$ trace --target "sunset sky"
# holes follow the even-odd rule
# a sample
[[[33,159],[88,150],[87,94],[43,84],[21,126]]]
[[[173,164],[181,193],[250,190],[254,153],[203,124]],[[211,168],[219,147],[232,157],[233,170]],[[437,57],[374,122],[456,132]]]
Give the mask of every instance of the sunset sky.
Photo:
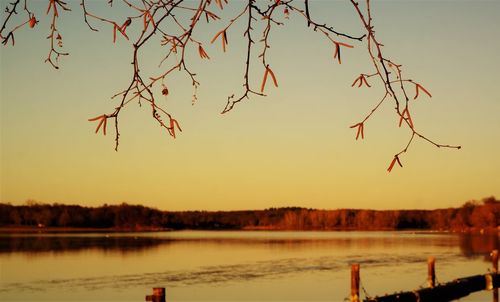
[[[303,19],[292,14],[283,27],[273,29],[268,58],[280,87],[266,86],[267,97],[254,96],[236,106],[229,114],[220,115],[228,96],[242,93],[245,49],[242,20],[228,31],[228,49],[224,54],[219,43],[210,44],[210,40],[242,7],[242,1],[230,1],[223,13],[212,4],[222,19],[194,32],[203,43],[211,60],[201,60],[195,51],[189,53],[189,61],[201,84],[196,105],[192,105],[190,80],[182,73],[166,80],[171,94],[164,98],[156,86],[156,96],[180,122],[183,132],[174,140],[150,118],[150,107],[133,104],[125,109],[121,118],[120,152],[114,152],[114,133],[109,127],[107,136],[93,134],[96,124],[86,120],[112,111],[116,104],[110,97],[128,86],[132,73],[132,45],[119,36],[113,45],[111,26],[93,22],[100,32],[91,32],[83,21],[79,1],[69,0],[72,12],[61,14],[59,27],[69,56],[61,59],[59,71],[44,62],[49,49],[46,1],[36,1],[33,8],[41,22],[33,29],[23,27],[16,34],[16,46],[0,46],[0,132],[0,202],[24,203],[27,199],[92,206],[125,202],[155,207],[165,210],[226,210],[294,206],[331,209],[336,208],[436,208],[459,206],[465,201],[500,194],[500,1],[371,1],[377,38],[384,44],[384,55],[403,65],[405,76],[425,85],[433,97],[420,97],[411,104],[413,120],[417,129],[438,143],[462,145],[462,150],[439,149],[419,139],[401,159],[404,166],[388,173],[387,168],[395,153],[404,148],[410,134],[407,128],[398,128],[392,102],[387,102],[365,125],[365,139],[355,141],[356,131],[348,127],[359,122],[379,100],[383,92],[380,83],[373,80],[372,88],[350,88],[358,74],[374,72],[364,42],[341,40],[356,47],[342,50],[342,65],[332,58],[333,48],[323,35],[308,28]],[[364,32],[358,16],[349,1],[312,1],[312,16],[356,36]],[[157,67],[167,49],[151,46],[141,57],[146,77],[160,74],[163,69]],[[264,72],[262,66],[256,61],[251,67],[251,84],[258,91]],[[117,13],[126,16],[127,10],[118,7]],[[2,23],[6,1],[2,1]],[[259,41],[261,33],[255,31],[255,40]],[[100,3],[93,1],[92,7],[98,9]],[[260,44],[255,47],[256,57],[261,48]]]

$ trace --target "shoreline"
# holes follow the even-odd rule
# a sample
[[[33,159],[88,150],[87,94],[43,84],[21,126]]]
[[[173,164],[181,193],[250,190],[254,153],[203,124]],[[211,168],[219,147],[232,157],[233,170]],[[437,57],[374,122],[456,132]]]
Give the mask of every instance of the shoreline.
[[[69,227],[47,227],[25,226],[5,226],[0,228],[0,234],[5,233],[11,234],[20,233],[31,233],[29,234],[38,233],[126,233],[149,232],[159,232],[172,231],[172,229],[157,227],[148,227],[126,228],[103,228]]]
[[[433,234],[456,233],[485,234],[500,233],[500,228],[482,228],[484,229],[472,228],[452,230],[414,229],[362,229],[346,228],[324,229],[295,229],[273,228],[254,228],[232,229],[175,229],[159,227],[131,227],[121,228],[67,227],[48,227],[26,226],[2,226],[0,229],[0,234],[18,234],[63,233],[128,233],[161,232],[184,231],[211,231],[215,232],[224,231],[247,232],[255,231],[258,232],[285,232],[289,231],[298,232],[403,232],[419,234]]]

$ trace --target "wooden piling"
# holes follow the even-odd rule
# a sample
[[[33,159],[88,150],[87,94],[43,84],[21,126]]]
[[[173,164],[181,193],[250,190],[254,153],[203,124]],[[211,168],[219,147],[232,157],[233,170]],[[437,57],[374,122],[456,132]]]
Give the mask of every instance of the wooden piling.
[[[498,250],[494,250],[491,254],[492,262],[492,272],[482,275],[478,275],[456,279],[447,283],[436,284],[435,269],[435,261],[434,257],[428,257],[428,288],[423,288],[412,291],[402,292],[381,296],[367,297],[363,302],[418,302],[453,301],[478,291],[489,290],[493,290],[493,302],[499,302],[498,288],[500,287],[500,274],[498,270],[498,262],[499,254]],[[358,301],[353,299],[353,285],[351,288],[351,301]],[[353,277],[354,275],[354,265],[352,269]]]
[[[359,290],[360,284],[360,265],[358,264],[353,264],[351,267],[351,294],[350,301],[353,302],[360,302]]]
[[[145,299],[146,301],[157,302],[166,302],[165,293],[165,288],[153,288],[153,294],[151,295],[147,295]]]
[[[492,260],[493,270],[494,273],[498,273],[498,269],[499,251],[497,250],[493,250],[491,253]]]
[[[498,260],[499,254],[498,250],[493,250],[491,254],[492,259],[493,273],[497,274],[498,272]],[[498,290],[499,289],[495,288],[493,290],[493,302],[499,302],[499,297]],[[494,283],[493,286],[494,288]]]
[[[430,288],[434,288],[435,286],[435,282],[436,278],[435,273],[435,258],[431,256],[428,258],[427,265],[428,263],[428,278],[427,276],[428,286]]]

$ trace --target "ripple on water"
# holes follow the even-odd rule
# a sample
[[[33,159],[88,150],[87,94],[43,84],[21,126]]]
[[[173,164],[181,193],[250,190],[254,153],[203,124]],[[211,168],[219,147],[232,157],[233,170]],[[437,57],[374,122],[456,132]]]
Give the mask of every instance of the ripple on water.
[[[389,268],[398,266],[402,263],[409,264],[421,264],[424,260],[421,254],[412,255],[372,254],[370,255],[349,255],[349,257],[328,256],[301,258],[288,258],[273,260],[250,262],[228,265],[204,266],[188,270],[169,270],[161,272],[123,275],[100,276],[93,278],[80,278],[41,280],[31,282],[24,282],[6,283],[0,288],[0,292],[8,292],[17,291],[28,292],[47,291],[59,288],[74,289],[97,290],[107,288],[122,288],[148,286],[152,284],[167,284],[172,287],[191,285],[213,285],[259,279],[269,279],[280,278],[287,275],[306,273],[319,273],[345,271],[350,263],[359,263],[366,268],[384,267]],[[459,255],[452,253],[445,253],[433,256],[439,257],[441,263],[451,261]]]

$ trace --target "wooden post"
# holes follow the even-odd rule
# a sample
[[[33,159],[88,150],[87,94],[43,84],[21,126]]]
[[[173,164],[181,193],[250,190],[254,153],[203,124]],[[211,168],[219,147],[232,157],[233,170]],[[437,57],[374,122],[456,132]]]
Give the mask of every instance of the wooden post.
[[[493,273],[498,273],[498,269],[499,251],[497,250],[493,250],[491,254],[492,260],[493,269]]]
[[[493,250],[491,254],[492,259],[493,273],[498,273],[498,260],[499,254],[498,250]],[[495,288],[493,290],[493,302],[499,302],[499,297],[498,290],[499,289]]]
[[[360,302],[359,290],[360,284],[360,265],[358,264],[353,264],[351,267],[351,294],[350,301],[353,302]]]
[[[435,273],[435,258],[431,256],[428,258],[427,265],[428,263],[428,275],[427,279],[428,283],[428,287],[433,288],[435,287],[435,282],[436,278]]]
[[[146,301],[159,302],[166,302],[165,293],[165,288],[153,288],[153,295],[147,295],[145,299]]]

